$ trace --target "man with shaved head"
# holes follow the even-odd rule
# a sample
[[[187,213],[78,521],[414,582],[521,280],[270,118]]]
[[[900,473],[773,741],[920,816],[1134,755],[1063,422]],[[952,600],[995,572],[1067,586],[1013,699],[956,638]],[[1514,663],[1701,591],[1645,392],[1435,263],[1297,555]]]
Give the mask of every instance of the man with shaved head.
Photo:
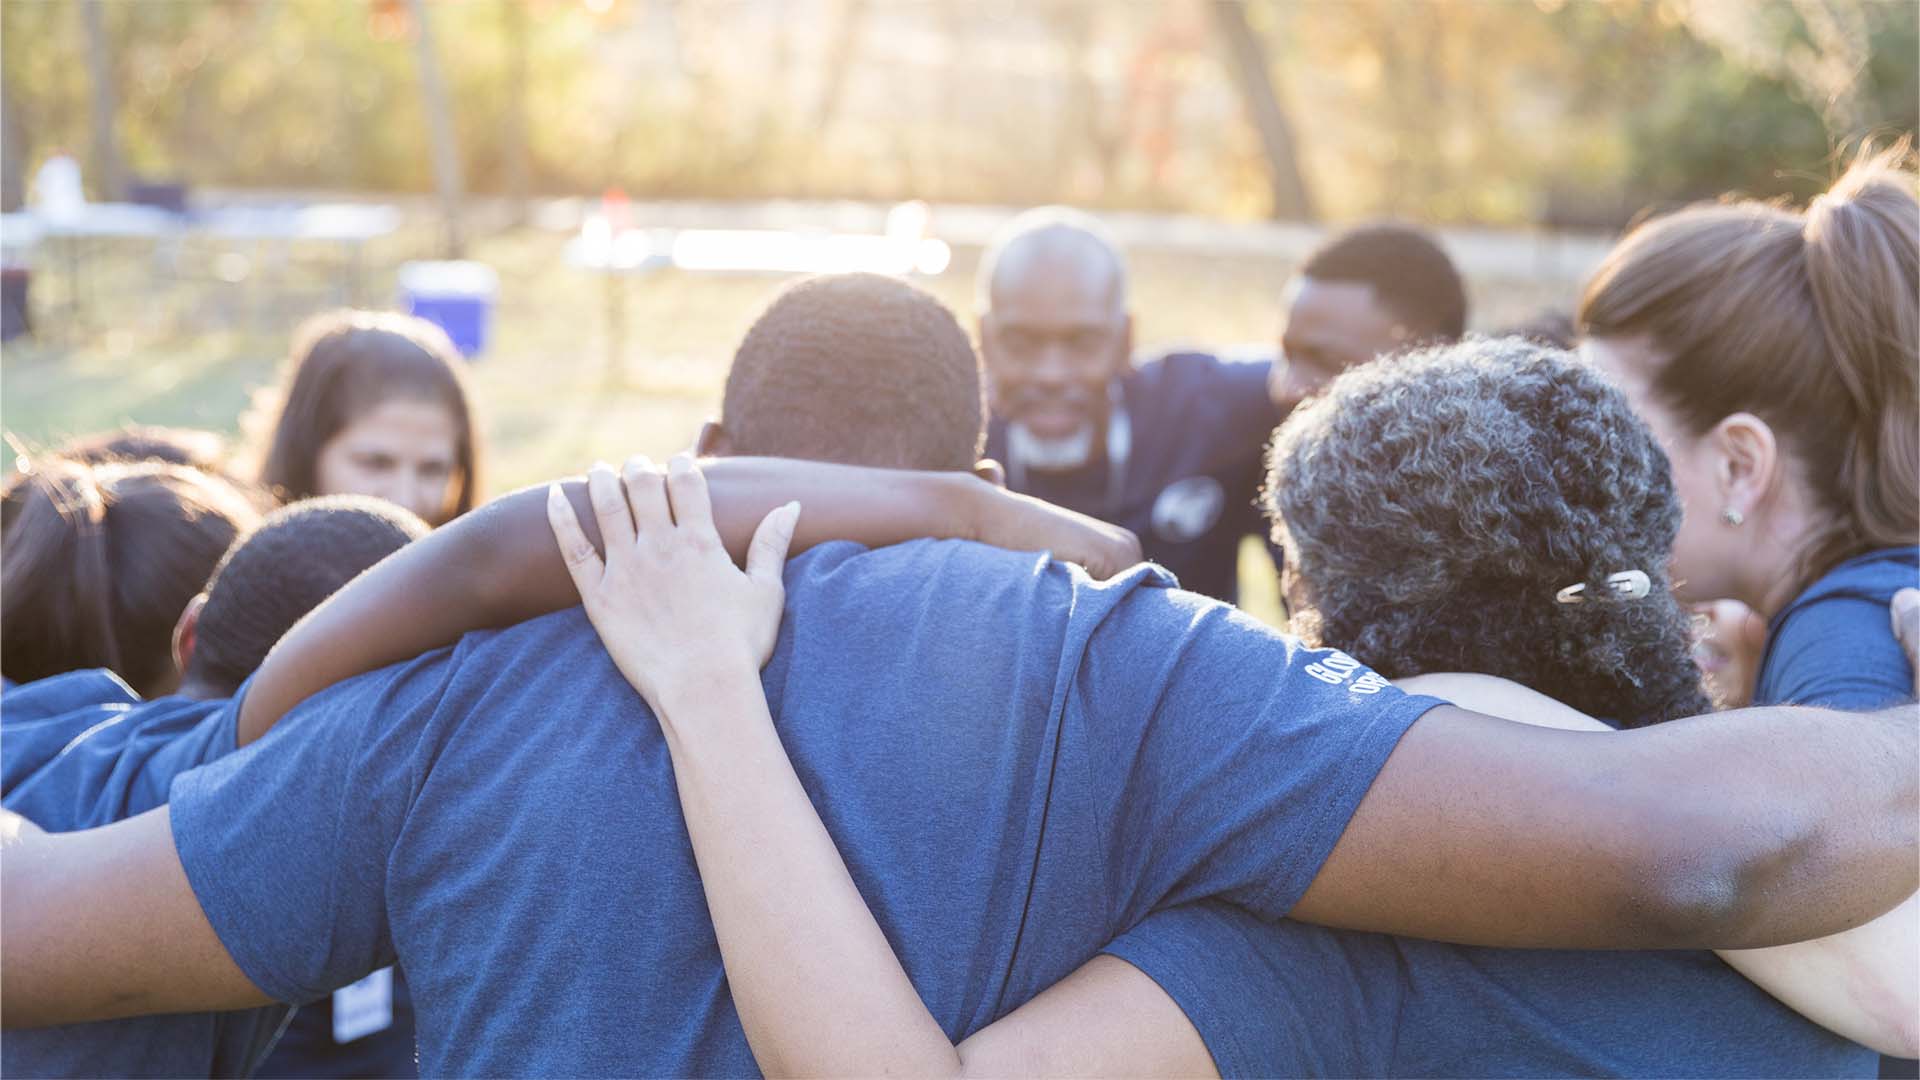
[[[1045,207],[1014,218],[982,259],[978,286],[979,334],[992,411],[987,454],[1005,464],[1009,487],[1134,530],[1147,557],[1173,571],[1185,588],[1231,602],[1236,599],[1239,539],[1265,530],[1255,505],[1262,449],[1281,416],[1266,394],[1270,363],[1229,362],[1199,353],[1177,353],[1135,367],[1125,261],[1102,227],[1086,214]]]
[[[1460,278],[1442,247],[1422,230],[1390,223],[1361,226],[1336,235],[1311,254],[1287,290],[1285,328],[1277,361],[1235,362],[1200,353],[1178,352],[1134,367],[1125,260],[1098,221],[1081,212],[1051,207],[1025,212],[1008,224],[982,260],[978,281],[979,334],[993,412],[987,452],[1006,466],[1009,487],[1126,527],[1139,535],[1145,555],[1174,571],[1184,587],[1231,602],[1236,599],[1239,539],[1265,532],[1254,502],[1261,479],[1261,453],[1279,420],[1339,372],[1410,346],[1457,340],[1466,324],[1466,299]]]

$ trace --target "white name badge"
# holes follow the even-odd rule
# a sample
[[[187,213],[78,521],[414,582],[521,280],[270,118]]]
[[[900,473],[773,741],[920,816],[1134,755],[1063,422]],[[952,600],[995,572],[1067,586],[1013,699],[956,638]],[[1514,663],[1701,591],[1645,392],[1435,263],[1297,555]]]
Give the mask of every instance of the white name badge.
[[[335,991],[332,997],[332,1016],[333,1036],[336,1044],[343,1044],[386,1029],[392,1025],[393,969],[389,967],[374,972],[367,977]]]

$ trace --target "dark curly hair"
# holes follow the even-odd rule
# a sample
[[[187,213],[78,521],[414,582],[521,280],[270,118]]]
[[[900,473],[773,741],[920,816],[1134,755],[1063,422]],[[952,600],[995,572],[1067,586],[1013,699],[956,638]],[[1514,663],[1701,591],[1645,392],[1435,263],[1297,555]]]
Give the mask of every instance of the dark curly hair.
[[[1522,683],[1596,716],[1634,727],[1710,710],[1691,651],[1690,622],[1671,592],[1668,564],[1681,513],[1667,458],[1622,395],[1593,370],[1565,352],[1511,339],[1479,339],[1420,351],[1341,375],[1321,397],[1298,408],[1278,432],[1271,454],[1266,498],[1307,602],[1294,618],[1302,636],[1349,650],[1391,678],[1438,671],[1480,671]],[[1613,597],[1605,587],[1608,575],[1637,568],[1649,575],[1651,592],[1639,600]],[[1585,582],[1585,603],[1557,603],[1558,591]]]

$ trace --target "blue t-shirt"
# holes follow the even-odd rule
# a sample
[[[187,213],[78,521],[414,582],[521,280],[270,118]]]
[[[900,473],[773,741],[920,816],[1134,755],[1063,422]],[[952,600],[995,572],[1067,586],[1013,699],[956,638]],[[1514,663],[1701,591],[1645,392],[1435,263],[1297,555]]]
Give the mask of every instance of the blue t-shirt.
[[[175,776],[234,751],[237,713],[226,700],[197,701],[175,696],[143,701],[110,671],[76,671],[7,688],[0,704],[0,803],[50,832],[67,832],[109,824],[163,805]],[[249,1074],[284,1020],[287,1009],[277,1007],[224,1013],[177,1014],[7,1032],[0,1042],[0,1076],[237,1076]]]
[[[1239,542],[1244,535],[1266,535],[1266,522],[1256,500],[1263,478],[1263,452],[1280,417],[1266,390],[1271,361],[1228,361],[1200,353],[1175,353],[1132,369],[1120,381],[1130,425],[1131,445],[1115,497],[1111,481],[1114,465],[1103,453],[1085,468],[1062,472],[1028,471],[1018,490],[1129,529],[1139,537],[1145,557],[1173,571],[1183,588],[1229,602],[1236,601]],[[996,418],[989,425],[987,455],[1005,463],[1008,454],[1005,422]]]
[[[1904,587],[1920,586],[1920,547],[1904,546],[1873,551],[1841,563],[1809,587],[1770,620],[1767,641],[1753,699],[1754,705],[1793,704],[1866,711],[1913,700],[1913,673],[1905,653],[1892,634],[1889,607],[1893,593]],[[1881,1076],[1916,1076],[1913,1061],[1888,1058]]]
[[[1899,588],[1920,586],[1920,547],[1908,546],[1877,550],[1843,562],[1813,584],[1770,620],[1767,642],[1753,700],[1755,705],[1796,704],[1855,710],[1880,709],[1913,699],[1913,672],[1891,629],[1889,606],[1893,595]]]
[[[1160,911],[1108,948],[1157,981],[1195,1023],[1223,1076],[1874,1076],[1877,1055],[1804,1019],[1706,951],[1610,952],[1479,948],[1260,920],[1227,904],[1208,902]]]
[[[849,543],[824,545],[790,561],[780,642],[762,678],[784,746],[857,884],[933,1014],[956,1040],[990,1022],[1073,970],[1157,906],[1219,894],[1276,919],[1305,891],[1402,732],[1437,701],[1406,696],[1342,654],[1308,650],[1224,605],[1169,588],[1165,576],[1145,566],[1106,584],[1043,558],[954,541],[921,541],[870,552]],[[177,779],[172,794],[174,843],[213,929],[251,981],[278,1000],[307,1002],[398,958],[412,981],[424,1075],[737,1075],[756,1071],[726,985],[659,728],[576,608],[496,632],[332,688],[298,707],[256,746]]]

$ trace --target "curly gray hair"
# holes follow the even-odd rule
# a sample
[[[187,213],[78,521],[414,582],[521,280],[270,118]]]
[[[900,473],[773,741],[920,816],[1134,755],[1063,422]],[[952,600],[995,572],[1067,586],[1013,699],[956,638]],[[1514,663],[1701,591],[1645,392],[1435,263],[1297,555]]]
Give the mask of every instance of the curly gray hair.
[[[1563,351],[1510,339],[1480,339],[1410,353],[1348,372],[1286,420],[1271,451],[1266,497],[1306,601],[1293,627],[1307,639],[1345,648],[1390,677],[1454,670],[1490,673],[1528,685],[1584,711],[1632,726],[1705,712],[1710,708],[1691,649],[1690,622],[1672,594],[1667,568],[1681,513],[1666,457],[1647,428],[1602,376]],[[1637,600],[1612,595],[1605,584],[1610,574],[1636,569],[1647,573],[1652,590]],[[1584,603],[1560,603],[1557,592],[1584,582]]]

